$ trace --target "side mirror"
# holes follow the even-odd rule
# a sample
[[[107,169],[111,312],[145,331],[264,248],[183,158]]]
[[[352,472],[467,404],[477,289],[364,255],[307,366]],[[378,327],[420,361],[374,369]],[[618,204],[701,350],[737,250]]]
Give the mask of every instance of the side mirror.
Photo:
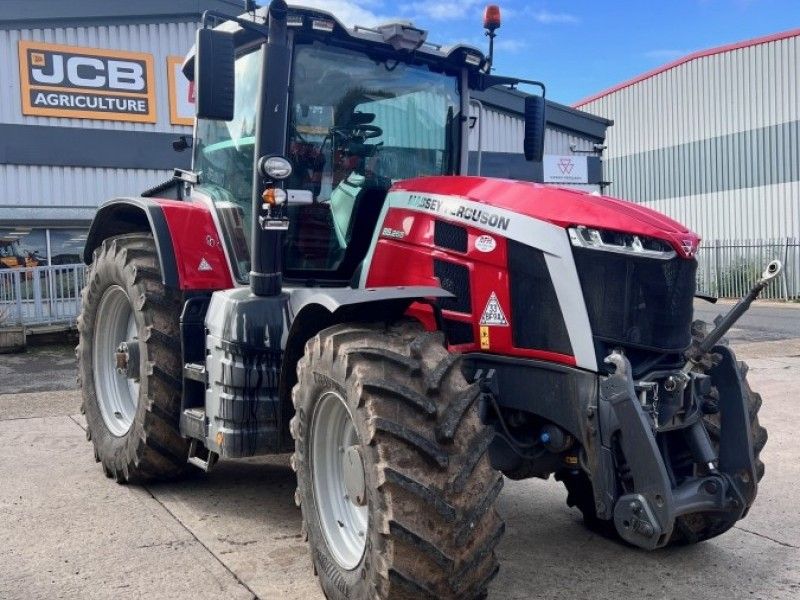
[[[234,115],[235,81],[235,50],[233,34],[213,29],[202,28],[197,31],[195,63],[195,91],[196,113],[198,118],[228,121],[232,120]]]
[[[543,158],[546,123],[545,116],[546,105],[544,96],[539,96],[533,95],[525,97],[524,112],[524,153],[526,161],[542,162]]]

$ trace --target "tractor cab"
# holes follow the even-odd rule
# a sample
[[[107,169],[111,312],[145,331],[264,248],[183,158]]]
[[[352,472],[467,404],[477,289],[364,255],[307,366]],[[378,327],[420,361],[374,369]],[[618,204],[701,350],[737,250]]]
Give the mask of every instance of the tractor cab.
[[[235,280],[243,285],[263,271],[264,264],[253,267],[251,256],[259,254],[271,234],[263,225],[269,223],[282,239],[282,265],[267,258],[271,271],[282,270],[283,280],[324,285],[345,285],[353,279],[367,252],[390,187],[398,181],[423,176],[459,175],[467,171],[468,151],[470,87],[485,87],[502,79],[488,76],[489,60],[478,49],[460,45],[448,49],[427,41],[427,33],[407,22],[349,29],[327,12],[274,5],[201,32],[183,71],[195,83],[197,118],[192,168],[199,178],[198,191],[211,197],[224,228]],[[259,159],[288,165],[281,179],[259,173]],[[226,95],[215,88],[221,76],[233,81]],[[531,135],[543,137],[543,119],[533,120]],[[206,15],[206,23],[213,23],[213,14]]]

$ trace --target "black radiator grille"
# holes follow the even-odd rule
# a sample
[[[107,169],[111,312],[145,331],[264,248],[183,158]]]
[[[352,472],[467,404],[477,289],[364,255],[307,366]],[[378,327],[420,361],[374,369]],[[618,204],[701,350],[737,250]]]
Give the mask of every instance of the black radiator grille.
[[[444,328],[448,343],[454,345],[471,343],[474,342],[474,338],[473,327],[471,323],[459,321],[452,319],[444,319]]]
[[[573,248],[575,260],[594,336],[602,341],[661,351],[680,351],[689,345],[695,287],[696,261],[677,257],[666,260],[580,248]]]
[[[442,288],[454,294],[455,298],[440,298],[439,305],[442,309],[465,313],[471,313],[471,298],[469,274],[469,269],[464,265],[442,260],[434,259],[434,274],[440,281]]]
[[[436,246],[447,249],[463,253],[466,253],[468,248],[468,236],[466,228],[442,221],[436,220],[434,226],[434,242]]]
[[[539,349],[571,355],[572,349],[561,308],[542,251],[512,240],[508,240],[508,252],[511,304],[512,337],[514,346],[518,348]]]

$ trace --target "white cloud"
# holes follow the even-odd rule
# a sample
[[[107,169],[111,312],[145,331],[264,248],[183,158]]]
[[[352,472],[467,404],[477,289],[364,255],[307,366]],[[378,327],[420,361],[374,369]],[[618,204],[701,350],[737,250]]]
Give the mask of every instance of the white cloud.
[[[530,47],[525,40],[498,37],[495,42],[495,49],[499,52],[507,52],[513,54],[518,53]]]
[[[579,21],[578,17],[570,13],[558,12],[552,12],[545,9],[542,9],[531,12],[534,20],[542,24],[576,23]]]
[[[425,17],[434,20],[451,20],[469,18],[473,17],[473,9],[477,6],[482,4],[485,0],[470,0],[452,1],[447,0],[443,1],[419,2],[413,2],[409,5],[404,7],[403,11],[417,17]]]
[[[328,11],[338,18],[341,22],[348,26],[358,25],[367,26],[373,26],[390,21],[393,17],[380,13],[384,3],[371,0],[352,1],[348,0],[298,0],[290,4]]]

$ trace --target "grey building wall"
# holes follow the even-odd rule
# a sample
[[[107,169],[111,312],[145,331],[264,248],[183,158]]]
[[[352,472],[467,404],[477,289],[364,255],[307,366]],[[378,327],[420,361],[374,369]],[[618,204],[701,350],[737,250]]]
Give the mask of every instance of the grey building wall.
[[[4,0],[0,17],[0,187],[0,226],[16,223],[59,225],[89,222],[100,203],[113,196],[136,195],[171,176],[171,166],[187,166],[187,156],[175,154],[170,142],[178,135],[192,133],[192,127],[171,125],[169,107],[167,57],[184,55],[192,45],[201,14],[207,8],[229,13],[236,7],[214,0],[140,0],[133,2],[118,0],[72,0],[68,2],[53,0]],[[22,115],[18,45],[20,39],[66,45],[149,53],[153,58],[155,89],[156,123],[144,123]]]
[[[525,94],[519,91],[502,88],[494,88],[482,93],[475,93],[474,97],[482,103],[482,111],[475,104],[471,108],[471,116],[478,117],[478,122],[471,131],[469,140],[471,155],[470,174],[476,174],[478,142],[480,137],[482,152],[482,174],[486,175],[538,181],[542,180],[542,163],[526,163],[522,154],[524,132],[523,111]],[[587,156],[589,175],[587,185],[570,185],[591,192],[602,192],[604,179],[601,147],[605,141],[607,129],[613,125],[613,121],[584,111],[581,111],[547,100],[544,154],[563,156]],[[478,129],[482,121],[483,132],[479,134]]]
[[[38,222],[71,221],[86,221],[91,219],[97,205],[114,195],[135,195],[169,176],[170,170],[89,166],[109,160],[102,154],[115,151],[122,143],[113,141],[108,145],[97,144],[97,137],[80,135],[77,130],[105,130],[179,134],[191,133],[191,127],[170,125],[167,74],[167,56],[183,54],[193,44],[197,21],[166,23],[126,23],[46,28],[0,29],[0,80],[7,83],[0,88],[0,124],[36,127],[75,128],[75,136],[66,133],[77,147],[96,146],[81,160],[67,154],[61,158],[76,165],[0,164],[0,179],[4,184],[1,189],[0,220]],[[23,115],[21,110],[17,46],[19,39],[69,45],[152,53],[156,88],[156,123],[144,123],[30,116]],[[33,133],[26,128],[16,128],[16,132],[25,139]],[[163,137],[163,143],[168,149],[169,138]]]
[[[607,136],[606,170],[611,194],[654,207],[691,227],[708,240],[747,241],[800,236],[800,29],[690,56],[681,61],[578,104],[580,108],[616,121]]]

